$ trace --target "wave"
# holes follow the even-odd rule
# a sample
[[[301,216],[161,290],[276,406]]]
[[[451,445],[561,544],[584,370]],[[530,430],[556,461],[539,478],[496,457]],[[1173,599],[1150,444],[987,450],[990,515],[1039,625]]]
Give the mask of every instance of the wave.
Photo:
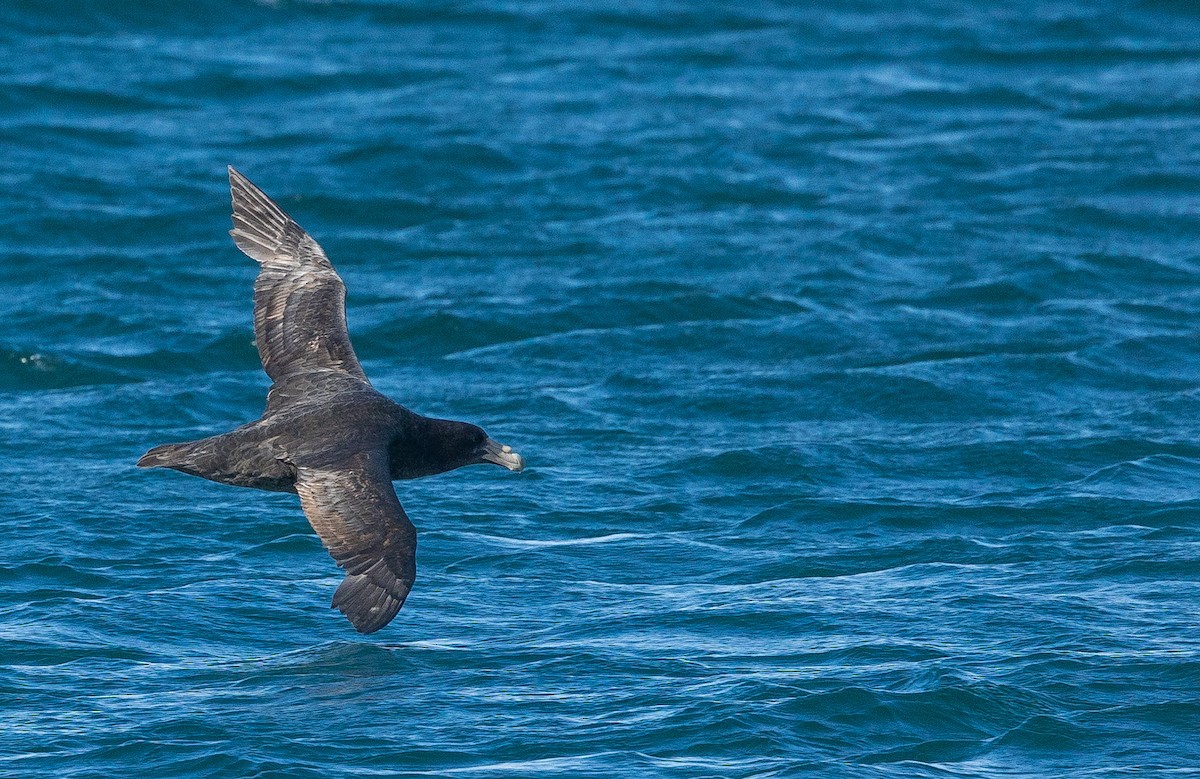
[[[41,351],[21,351],[0,348],[0,391],[15,391],[19,392],[38,391],[99,384],[119,384],[139,381],[137,377],[126,372],[109,369],[100,365],[88,363]]]

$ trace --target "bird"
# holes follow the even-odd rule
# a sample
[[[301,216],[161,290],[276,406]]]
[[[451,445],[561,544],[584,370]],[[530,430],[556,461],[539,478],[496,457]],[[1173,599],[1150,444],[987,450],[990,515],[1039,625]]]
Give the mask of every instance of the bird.
[[[262,417],[226,433],[199,440],[155,446],[138,460],[138,467],[171,469],[229,485],[296,494],[309,522],[344,576],[331,601],[360,634],[374,633],[392,621],[406,600],[416,577],[416,531],[397,497],[392,481],[429,476],[473,464],[492,463],[518,473],[525,468],[523,457],[472,423],[426,417],[408,409],[374,389],[355,354],[349,336],[345,312],[346,287],[319,244],[274,201],[231,165],[228,170],[232,201],[232,237],[237,248],[261,265],[254,286],[254,337],[262,365],[271,383]]]

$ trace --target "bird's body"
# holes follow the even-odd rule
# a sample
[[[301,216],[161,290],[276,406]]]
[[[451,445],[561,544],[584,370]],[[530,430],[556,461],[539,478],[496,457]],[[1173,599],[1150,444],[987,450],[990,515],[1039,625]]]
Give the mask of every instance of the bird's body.
[[[143,467],[166,467],[229,485],[299,494],[304,512],[336,562],[348,573],[332,601],[360,632],[369,633],[386,625],[401,608],[415,577],[416,532],[396,497],[391,481],[435,474],[473,463],[491,462],[513,470],[523,469],[523,459],[472,424],[425,417],[410,411],[372,388],[350,345],[344,314],[345,288],[319,246],[265,194],[230,167],[235,244],[263,266],[255,284],[255,336],[264,369],[273,381],[262,418],[222,435],[152,448],[137,464]]]

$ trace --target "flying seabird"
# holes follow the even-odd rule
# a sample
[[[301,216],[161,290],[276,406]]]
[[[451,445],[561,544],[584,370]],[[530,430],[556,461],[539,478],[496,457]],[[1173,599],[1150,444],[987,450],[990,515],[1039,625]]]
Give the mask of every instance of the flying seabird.
[[[227,433],[196,441],[156,446],[136,463],[141,467],[165,467],[226,484],[298,494],[304,513],[334,560],[347,574],[333,596],[332,606],[340,610],[360,633],[373,633],[389,623],[399,611],[415,579],[416,532],[394,492],[392,480],[413,479],[487,461],[520,472],[525,460],[508,446],[495,442],[476,424],[422,417],[373,389],[350,343],[345,314],[345,286],[319,245],[269,197],[231,166],[233,239],[238,248],[261,265],[254,287],[254,337],[264,370],[272,382],[261,418]]]

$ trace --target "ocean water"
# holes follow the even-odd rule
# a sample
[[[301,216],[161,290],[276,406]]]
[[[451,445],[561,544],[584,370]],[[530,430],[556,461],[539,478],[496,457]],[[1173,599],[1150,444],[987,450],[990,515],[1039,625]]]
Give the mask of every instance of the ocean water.
[[[1150,777],[1200,773],[1200,14],[1191,2],[649,2],[327,2],[13,0],[0,7],[0,777],[714,777]],[[328,603],[340,576],[291,496],[241,490],[133,464],[150,445],[220,433],[260,414],[267,384],[251,340],[252,263],[229,241],[227,163],[245,171],[319,239],[348,285],[350,333],[376,387],[422,413],[474,421],[527,456],[526,473],[479,467],[396,486],[420,533],[417,585],[399,617],[380,633],[362,638]]]

